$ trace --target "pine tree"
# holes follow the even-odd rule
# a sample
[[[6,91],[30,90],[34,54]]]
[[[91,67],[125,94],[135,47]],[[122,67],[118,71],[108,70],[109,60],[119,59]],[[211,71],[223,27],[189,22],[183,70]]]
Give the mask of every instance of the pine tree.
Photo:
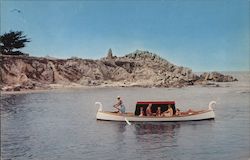
[[[25,43],[30,42],[30,40],[26,38],[22,31],[11,31],[8,33],[6,33],[0,36],[0,44],[1,50],[0,50],[2,54],[16,54],[14,53],[24,54],[18,50],[26,46]]]

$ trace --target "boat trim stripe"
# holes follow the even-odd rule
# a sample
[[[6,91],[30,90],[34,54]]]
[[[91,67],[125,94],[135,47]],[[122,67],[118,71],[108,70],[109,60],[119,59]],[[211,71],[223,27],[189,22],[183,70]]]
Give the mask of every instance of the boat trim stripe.
[[[137,104],[175,104],[175,101],[138,101]]]

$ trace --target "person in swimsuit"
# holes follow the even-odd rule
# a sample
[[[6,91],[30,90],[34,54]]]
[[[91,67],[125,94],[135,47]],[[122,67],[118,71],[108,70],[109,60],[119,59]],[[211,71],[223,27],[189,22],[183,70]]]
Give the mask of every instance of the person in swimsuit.
[[[146,110],[146,116],[152,116],[153,115],[152,110],[152,104],[149,104]]]
[[[173,116],[173,110],[171,106],[169,104],[168,106],[168,110],[164,112],[163,111],[163,116],[169,117]]]
[[[159,117],[161,117],[162,116],[161,111],[161,107],[158,107],[156,112],[156,116]]]
[[[140,113],[139,117],[145,116],[144,115],[143,107],[140,107]]]
[[[117,102],[114,106],[114,108],[116,108],[117,109],[119,113],[125,113],[125,107],[122,100],[121,99],[119,95],[117,98],[118,101]]]

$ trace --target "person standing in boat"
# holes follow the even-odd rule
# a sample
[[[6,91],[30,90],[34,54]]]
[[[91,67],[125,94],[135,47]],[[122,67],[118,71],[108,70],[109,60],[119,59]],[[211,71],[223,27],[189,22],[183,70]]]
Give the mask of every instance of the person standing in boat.
[[[122,100],[121,99],[119,95],[117,98],[118,102],[114,105],[114,108],[118,109],[118,112],[121,113],[125,113],[125,107]]]

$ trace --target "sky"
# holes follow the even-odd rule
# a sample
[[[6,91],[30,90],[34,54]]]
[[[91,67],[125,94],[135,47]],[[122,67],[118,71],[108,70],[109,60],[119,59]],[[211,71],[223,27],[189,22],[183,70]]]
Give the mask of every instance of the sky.
[[[77,57],[89,59],[98,59],[106,56],[109,48],[111,48],[114,55],[121,56],[138,50],[148,50],[177,65],[188,67],[195,71],[248,71],[250,68],[250,40],[249,36],[250,20],[250,0],[133,0],[82,0],[25,0],[0,0],[1,4],[1,34],[11,31],[22,31],[31,41],[22,51],[28,53],[33,56],[48,56],[60,58],[64,58]]]

